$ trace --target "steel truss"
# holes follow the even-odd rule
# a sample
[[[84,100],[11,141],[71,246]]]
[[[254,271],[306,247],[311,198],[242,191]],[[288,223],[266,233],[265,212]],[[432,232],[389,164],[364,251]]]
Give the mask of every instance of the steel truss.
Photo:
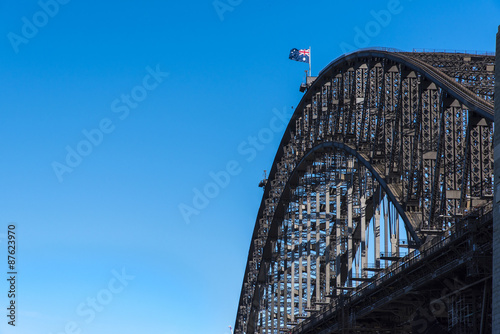
[[[455,235],[463,220],[491,204],[493,192],[493,73],[490,67],[495,57],[461,54],[388,52],[380,50],[363,50],[338,59],[328,66],[308,89],[292,117],[282,140],[266,185],[251,243],[234,333],[306,333],[304,325],[320,318],[325,322],[325,312],[329,311],[336,321],[325,333],[354,328],[359,332],[370,331],[369,327],[358,327],[352,325],[363,320],[345,303],[392,270],[410,259],[424,261],[424,249],[438,240]],[[392,320],[379,316],[376,324],[379,332],[408,331],[408,316],[399,315],[398,326]],[[469,308],[455,295],[449,317],[450,325]],[[479,261],[476,270],[483,272],[487,265]],[[473,318],[469,324],[476,326],[478,322]],[[465,325],[464,333],[471,329]],[[410,299],[409,304],[418,305]]]

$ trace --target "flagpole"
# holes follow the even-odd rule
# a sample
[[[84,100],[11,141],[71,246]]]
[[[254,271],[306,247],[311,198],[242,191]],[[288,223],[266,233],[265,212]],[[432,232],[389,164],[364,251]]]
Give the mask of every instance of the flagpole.
[[[312,56],[311,47],[309,47],[309,76],[312,76],[311,67],[311,60]]]

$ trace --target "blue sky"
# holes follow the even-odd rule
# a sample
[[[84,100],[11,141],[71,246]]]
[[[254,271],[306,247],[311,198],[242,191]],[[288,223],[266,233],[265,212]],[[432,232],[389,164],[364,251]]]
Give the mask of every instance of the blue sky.
[[[228,324],[233,326],[251,234],[263,191],[257,185],[265,169],[269,170],[283,132],[282,120],[301,99],[299,87],[308,65],[288,60],[289,49],[311,47],[314,74],[350,47],[385,46],[410,51],[415,48],[494,51],[495,36],[500,20],[500,3],[493,1],[459,2],[455,1],[405,0],[340,2],[326,1],[218,1],[216,10],[213,1],[134,1],[22,0],[0,3],[0,85],[0,157],[0,258],[7,257],[6,236],[8,223],[15,222],[18,240],[17,316],[15,329],[6,324],[7,282],[0,279],[1,333],[116,333],[229,334]],[[7,276],[6,262],[0,265],[0,277]],[[197,191],[207,194],[209,198],[200,199]]]

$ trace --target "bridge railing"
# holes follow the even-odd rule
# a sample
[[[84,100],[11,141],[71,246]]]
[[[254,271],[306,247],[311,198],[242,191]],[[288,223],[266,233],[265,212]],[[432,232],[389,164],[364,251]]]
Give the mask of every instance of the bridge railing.
[[[459,54],[469,54],[487,56],[495,56],[495,52],[484,51],[470,50],[459,50],[439,49],[435,49],[417,48],[413,48],[412,52],[417,53],[438,53]]]
[[[492,203],[476,210],[473,214],[464,217],[457,222],[455,227],[445,232],[443,235],[434,237],[430,242],[424,244],[420,250],[414,250],[402,258],[394,262],[382,272],[376,274],[371,277],[375,281],[365,282],[357,286],[356,290],[348,292],[342,295],[330,305],[324,307],[322,312],[305,320],[293,328],[294,333],[300,332],[305,326],[314,321],[319,321],[332,315],[339,307],[339,302],[345,305],[362,298],[365,294],[376,289],[390,278],[400,273],[422,259],[429,256],[433,255],[452,242],[460,238],[469,232],[468,225],[472,222],[479,225],[487,221],[492,219]]]
[[[461,50],[433,49],[417,48],[413,48],[411,52],[416,53],[438,53],[461,54],[468,54],[490,56],[495,56],[496,54],[495,52],[471,50]],[[339,56],[329,63],[323,70],[319,72],[318,76],[322,74],[326,69],[330,67],[330,65],[334,63],[340,59],[354,53],[361,51],[365,51],[370,50],[392,52],[405,53],[409,52],[399,49],[395,48],[383,47],[369,47],[367,48],[361,48],[351,52],[345,53]]]
[[[489,204],[480,208],[474,212],[474,215],[463,217],[458,223],[458,228],[454,228],[441,236],[437,236],[430,241],[430,242],[423,245],[420,250],[414,250],[404,257],[390,265],[382,272],[373,276],[376,277],[375,281],[369,282],[365,282],[359,285],[357,290],[347,293],[353,298],[361,297],[367,290],[371,290],[377,287],[386,280],[402,271],[421,259],[435,253],[451,242],[463,236],[469,230],[465,227],[473,220],[479,220],[479,224],[489,219],[492,211],[492,206]]]
[[[369,47],[365,48],[361,48],[354,51],[345,53],[339,56],[333,60],[319,72],[318,76],[319,76],[329,68],[329,67],[340,59],[349,55],[362,51],[367,51],[372,50],[376,51],[397,52],[407,52],[405,51],[400,49],[384,47]]]

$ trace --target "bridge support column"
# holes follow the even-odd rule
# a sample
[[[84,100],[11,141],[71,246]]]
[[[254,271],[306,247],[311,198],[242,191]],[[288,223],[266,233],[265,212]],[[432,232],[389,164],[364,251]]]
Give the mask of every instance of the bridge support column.
[[[302,234],[303,227],[302,229],[303,221],[303,216],[302,214],[303,206],[302,202],[298,204],[300,205],[299,209],[299,257],[298,261],[299,269],[298,275],[299,289],[299,315],[303,317],[303,255],[302,257],[303,251],[303,239]]]
[[[306,302],[306,308],[311,310],[311,235],[312,231],[311,224],[311,198],[309,193],[307,199],[307,217],[308,215],[307,222],[307,254],[306,252],[307,260],[307,267],[306,271],[307,279],[306,277],[307,286],[306,295],[307,293]]]
[[[384,256],[387,257],[389,252],[389,246],[390,240],[388,224],[389,220],[389,209],[390,205],[387,201],[387,205],[383,204],[384,222]],[[387,260],[384,260],[385,266],[386,267],[390,266]]]
[[[329,216],[330,212],[330,184],[327,184],[326,188],[325,197],[325,209],[326,217],[325,221],[326,247],[326,254],[325,275],[326,279],[325,280],[325,290],[326,302],[329,303],[330,301],[330,297],[327,297],[331,294],[330,283],[330,273],[331,269],[330,267],[332,250],[330,248],[330,223],[331,221]]]
[[[265,319],[264,317],[265,323],[265,334],[269,334],[269,315],[270,317],[269,311],[269,307],[266,305],[264,305],[265,309]],[[266,299],[269,300],[269,295],[270,295],[269,291],[270,287],[268,285],[265,290]]]
[[[362,194],[361,197],[361,217],[360,222],[361,226],[360,230],[361,230],[361,264],[361,269],[360,274],[361,272],[362,277],[367,277],[367,274],[365,269],[367,266],[367,259],[366,242],[366,238],[365,234],[366,230],[366,198],[364,194]]]
[[[295,214],[292,214],[292,218],[291,221],[292,225],[291,242],[292,247],[291,248],[292,257],[291,260],[291,279],[290,304],[291,309],[290,314],[290,322],[293,323],[295,322],[295,253],[295,242],[294,238],[295,232]]]
[[[336,195],[336,221],[335,223],[336,229],[336,285],[337,287],[341,287],[341,246],[342,241],[341,230],[340,223],[341,225],[341,182],[338,182],[336,186],[335,197]],[[342,290],[336,289],[336,294],[337,296],[342,294]]]
[[[399,256],[399,220],[396,212],[395,214],[394,221],[390,221],[390,224],[393,224],[391,234],[391,256]]]
[[[494,166],[495,174],[494,178],[495,182],[494,216],[493,237],[493,278],[492,282],[493,287],[492,298],[492,318],[493,333],[500,333],[500,131],[498,127],[500,124],[500,81],[500,62],[499,58],[500,52],[500,25],[496,38],[496,54],[495,79],[495,120],[494,149]]]
[[[373,225],[374,233],[374,238],[373,245],[374,243],[375,266],[376,268],[380,268],[380,202],[379,205],[375,208],[374,221],[374,227]]]
[[[347,224],[347,286],[352,288],[352,264],[354,255],[353,244],[353,217],[352,219],[353,213],[353,186],[352,181],[348,184],[347,199],[347,216],[348,220]]]
[[[322,264],[320,263],[321,259],[319,252],[320,252],[320,239],[321,231],[320,233],[321,227],[320,210],[321,206],[320,197],[320,193],[321,192],[317,191],[316,196],[316,232],[315,247],[316,267],[315,272],[316,280],[315,285],[316,295],[315,297],[316,303],[321,301],[321,273],[320,269]],[[316,304],[315,309],[319,310],[319,304]]]
[[[275,290],[276,282],[275,278],[276,276],[276,272],[275,268],[277,264],[275,263],[276,264],[271,264],[271,281],[270,292],[271,308],[270,312],[271,332],[269,333],[274,333],[275,321],[276,317],[275,310],[275,300],[276,292],[278,291]]]

